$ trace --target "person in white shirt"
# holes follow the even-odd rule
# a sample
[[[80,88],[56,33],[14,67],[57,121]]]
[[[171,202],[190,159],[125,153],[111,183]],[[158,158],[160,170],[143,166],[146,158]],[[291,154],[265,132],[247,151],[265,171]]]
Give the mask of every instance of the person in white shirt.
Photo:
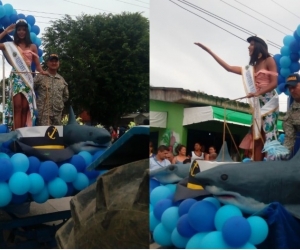
[[[197,142],[194,145],[194,151],[192,151],[190,157],[192,161],[196,159],[199,160],[204,160],[205,155],[202,151],[201,148],[202,150],[201,144]]]
[[[167,159],[167,155],[169,151],[168,147],[164,145],[160,145],[157,150],[157,154],[153,157],[150,158],[150,164],[149,162],[150,167],[150,171],[156,169],[170,165],[172,163]]]

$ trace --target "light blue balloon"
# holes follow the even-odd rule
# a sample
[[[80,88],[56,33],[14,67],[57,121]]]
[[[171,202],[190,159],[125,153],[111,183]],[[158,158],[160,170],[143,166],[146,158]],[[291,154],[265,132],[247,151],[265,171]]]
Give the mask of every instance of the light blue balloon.
[[[250,238],[248,242],[254,244],[252,245],[257,245],[263,242],[267,237],[269,230],[268,226],[266,222],[263,218],[256,216],[249,216],[251,217],[247,218],[251,228],[251,234]]]
[[[282,56],[280,59],[280,66],[283,68],[287,68],[291,65],[291,61],[289,56]]]
[[[41,64],[44,60],[43,59],[43,57],[39,57],[39,61]]]
[[[208,201],[214,204],[217,208],[218,210],[221,206],[220,202],[215,198],[213,197],[208,197],[202,200]]]
[[[33,200],[38,203],[45,203],[49,198],[49,194],[47,186],[45,185],[41,192],[32,195]]]
[[[153,205],[151,204],[149,204],[149,212],[151,213],[153,210]]]
[[[17,12],[14,8],[13,11],[12,15],[13,13],[13,15],[17,15]]]
[[[80,190],[79,191],[84,189],[84,188],[88,187],[89,183],[89,179],[88,178],[85,174],[81,173],[77,173],[77,175],[76,179],[72,182],[73,186],[76,190]]]
[[[42,42],[42,40],[38,37],[36,37],[35,42],[35,43],[37,46],[37,47],[41,46]]]
[[[284,56],[289,56],[290,54],[290,50],[288,46],[283,46],[280,50],[281,55]]]
[[[161,217],[161,222],[168,231],[173,232],[174,228],[176,228],[177,224],[179,218],[178,207],[168,207],[163,213]]]
[[[296,30],[297,35],[298,34],[299,37],[300,35],[300,26],[299,24]]]
[[[246,244],[241,247],[238,248],[240,249],[257,249],[254,245],[249,242],[246,243]]]
[[[231,248],[224,240],[222,236],[222,232],[218,231],[212,231],[214,232],[210,232],[205,236],[204,236],[200,243],[200,247],[198,248],[207,249],[227,249]]]
[[[198,233],[192,236],[189,240],[185,248],[188,249],[199,249],[200,247],[201,242],[204,237],[209,233],[205,232],[203,233]]]
[[[13,6],[10,4],[4,4],[3,7],[5,10],[5,15],[9,17],[9,16],[13,14]]]
[[[66,164],[61,165],[59,169],[59,177],[65,181],[66,182],[74,182],[77,177],[77,169],[73,165],[69,163],[64,163]]]
[[[36,34],[32,32],[30,32],[30,38],[33,44],[34,42],[35,44],[35,42],[37,38]]]
[[[3,6],[0,6],[0,18],[4,17],[6,13],[5,14],[5,10]]]
[[[214,222],[215,226],[218,231],[221,231],[224,224],[228,219],[234,216],[243,216],[241,211],[238,207],[231,205],[225,205],[218,209],[218,210],[216,213],[214,220]]]
[[[28,175],[23,172],[16,172],[10,177],[9,182],[9,187],[12,193],[18,195],[23,195],[29,191],[30,187],[30,181]]]
[[[189,240],[189,238],[184,237],[179,234],[177,230],[177,228],[175,228],[172,233],[171,235],[171,239],[174,246],[180,249],[185,249],[187,244]]]
[[[284,77],[288,77],[291,73],[290,69],[288,68],[281,68],[280,70],[280,74]]]
[[[12,193],[10,189],[8,184],[5,182],[0,182],[0,207],[4,207],[10,203],[12,199]]]
[[[28,170],[29,166],[29,161],[28,157],[24,154],[20,153],[15,153],[11,158],[11,162],[13,166],[14,172],[26,172]]]
[[[86,166],[89,166],[92,161],[93,157],[92,156],[89,152],[85,151],[82,151],[77,154],[80,155],[84,158],[84,159],[86,163]]]
[[[68,189],[67,185],[65,181],[58,177],[57,177],[53,180],[49,181],[47,187],[48,185],[48,190],[50,195],[55,198],[60,198],[64,197],[67,193]]]
[[[162,223],[159,223],[155,228],[153,234],[153,238],[156,243],[163,247],[170,247],[174,244],[172,244],[171,236],[171,232],[170,232],[164,227]]]
[[[150,231],[153,232],[155,228],[159,223],[160,225],[160,221],[155,217],[153,212],[150,212],[149,217]]]
[[[6,153],[0,152],[0,158],[10,159],[10,158]]]
[[[295,36],[290,35],[286,35],[283,39],[283,42],[285,46],[289,46],[291,43],[292,42],[296,40],[294,37]]]
[[[169,188],[172,193],[175,193],[176,189],[176,184],[166,184],[165,187]]]
[[[31,30],[31,26],[28,22],[28,29],[30,33]]]
[[[41,192],[45,185],[44,178],[43,180],[42,176],[36,173],[33,173],[28,176],[30,181],[30,184],[29,193],[33,194],[37,194]]]
[[[153,206],[159,201],[163,199],[165,199],[170,195],[172,194],[169,188],[168,188],[164,186],[159,186],[155,188],[154,188],[150,194],[150,201]]]

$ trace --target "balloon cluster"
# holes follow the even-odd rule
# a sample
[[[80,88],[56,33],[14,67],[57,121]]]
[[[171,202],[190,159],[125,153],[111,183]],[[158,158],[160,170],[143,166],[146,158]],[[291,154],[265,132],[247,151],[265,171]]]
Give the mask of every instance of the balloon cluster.
[[[27,22],[30,33],[30,37],[32,42],[33,43],[37,46],[38,50],[38,54],[40,62],[44,61],[43,60],[42,55],[43,55],[43,51],[40,47],[42,43],[42,42],[41,38],[37,37],[38,36],[40,32],[40,28],[36,25],[36,21],[34,16],[33,15],[29,15],[25,16],[25,15],[16,11],[11,4],[7,4],[9,3],[3,5],[1,1],[0,2],[0,27],[6,28],[7,27],[12,24],[17,22],[20,19],[25,19]],[[9,35],[13,36],[14,32],[13,32],[9,34]]]
[[[269,229],[267,224],[263,218],[256,216],[244,217],[241,211],[238,207],[231,205],[221,205],[218,200],[212,197],[207,197],[200,201],[193,199],[186,199],[180,202],[172,202],[176,186],[175,184],[168,184],[164,186],[154,179],[150,179],[150,230],[153,234],[153,238],[155,242],[163,247],[171,247],[191,249],[222,249],[235,248],[244,249],[248,248],[255,249],[255,245],[262,243],[267,237]]]
[[[32,200],[38,203],[43,203],[52,198],[60,198],[73,195],[89,186],[95,182],[98,176],[106,172],[106,170],[98,171],[88,171],[87,166],[105,151],[101,150],[92,155],[89,152],[83,151],[75,155],[67,161],[59,163],[58,164],[52,161],[44,161],[42,162],[37,158],[33,156],[28,157],[24,154],[20,153],[13,154],[10,158],[6,153],[0,152],[0,207],[3,207],[11,203],[14,204],[19,204]]]
[[[286,80],[287,77],[291,74],[300,70],[299,58],[300,56],[300,25],[299,25],[292,35],[286,35],[283,39],[283,46],[280,50],[280,54],[275,54],[273,57],[276,63],[278,71],[278,84],[276,89],[278,93],[279,94],[284,93],[289,96],[289,92],[287,88],[286,90],[284,87]]]

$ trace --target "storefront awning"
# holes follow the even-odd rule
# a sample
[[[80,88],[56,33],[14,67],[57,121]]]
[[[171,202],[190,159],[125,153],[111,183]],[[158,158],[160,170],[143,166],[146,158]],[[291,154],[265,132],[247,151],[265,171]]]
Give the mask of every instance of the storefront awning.
[[[167,126],[167,112],[162,112],[150,111],[150,126],[153,127],[162,128],[166,128]]]
[[[224,122],[224,120],[228,123],[235,124],[243,126],[250,126],[252,122],[252,116],[249,114],[227,109],[226,110],[222,108],[211,106],[206,106],[204,107],[185,108],[184,111],[183,125],[188,125],[196,123],[200,123],[202,122],[215,120],[216,121]],[[279,131],[283,131],[282,125],[282,121],[278,121],[277,125]]]

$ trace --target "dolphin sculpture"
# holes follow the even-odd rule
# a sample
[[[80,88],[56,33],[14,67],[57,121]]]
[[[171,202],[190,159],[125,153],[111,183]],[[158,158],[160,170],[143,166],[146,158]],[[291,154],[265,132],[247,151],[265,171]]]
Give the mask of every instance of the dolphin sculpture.
[[[195,175],[199,185],[203,185],[204,189],[217,198],[222,204],[231,204],[237,206],[244,212],[250,214],[259,212],[273,202],[278,202],[285,207],[286,210],[296,217],[300,219],[300,176],[299,172],[300,152],[299,150],[296,155],[290,160],[285,162],[279,161],[269,161],[242,163],[221,165],[217,167],[199,173]]]

